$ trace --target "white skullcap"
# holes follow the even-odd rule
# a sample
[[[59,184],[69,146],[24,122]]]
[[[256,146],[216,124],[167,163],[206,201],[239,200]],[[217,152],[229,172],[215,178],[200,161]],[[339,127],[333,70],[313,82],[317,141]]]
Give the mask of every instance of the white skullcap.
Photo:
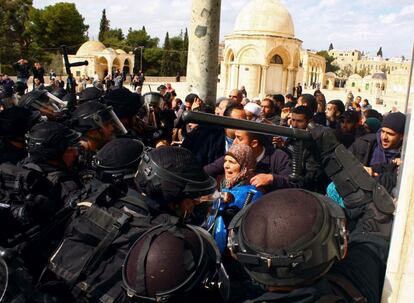
[[[259,116],[261,111],[261,107],[257,104],[252,102],[248,102],[244,107],[244,110],[253,113],[253,115],[258,116]]]

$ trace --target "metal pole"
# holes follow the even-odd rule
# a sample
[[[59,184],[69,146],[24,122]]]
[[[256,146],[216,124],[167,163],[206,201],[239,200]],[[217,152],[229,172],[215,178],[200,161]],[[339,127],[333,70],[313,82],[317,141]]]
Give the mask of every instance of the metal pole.
[[[142,73],[142,67],[143,63],[142,58],[143,60],[143,50],[144,46],[139,46],[141,52],[140,53],[140,69]]]

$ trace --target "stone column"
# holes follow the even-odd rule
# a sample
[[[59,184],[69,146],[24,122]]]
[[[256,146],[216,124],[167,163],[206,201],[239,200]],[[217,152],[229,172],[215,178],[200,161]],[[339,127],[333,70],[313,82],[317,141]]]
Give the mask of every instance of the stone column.
[[[414,100],[411,94],[407,115],[407,118],[412,121],[407,121],[405,131],[403,153],[404,157],[402,167],[400,168],[398,202],[394,221],[390,248],[382,298],[382,303],[411,302],[414,282],[414,261],[413,257],[414,249],[414,170],[414,157],[410,156],[414,153],[414,118],[412,110]],[[414,85],[411,89],[413,92]]]
[[[288,69],[284,67],[283,66],[282,79],[282,89],[281,94],[285,95],[284,94],[286,93],[288,78]]]
[[[232,71],[233,75],[231,86],[230,88],[229,86],[229,93],[230,91],[230,90],[238,88],[239,78],[240,65],[238,64],[234,64],[232,68],[233,72]]]
[[[288,70],[288,78],[287,89],[286,93],[289,94],[293,93],[293,86],[296,85],[292,82],[294,82],[294,77],[295,69],[293,67],[289,67]]]
[[[262,73],[261,81],[260,94],[259,92],[261,98],[265,98],[264,97],[266,93],[267,77],[267,71],[269,67],[269,65],[263,65],[262,67],[261,65]]]
[[[201,99],[213,106],[215,105],[216,98],[217,84],[218,53],[219,39],[220,22],[221,0],[192,0],[192,14],[189,35],[188,64],[187,65],[187,76],[188,92],[195,92],[199,94]]]

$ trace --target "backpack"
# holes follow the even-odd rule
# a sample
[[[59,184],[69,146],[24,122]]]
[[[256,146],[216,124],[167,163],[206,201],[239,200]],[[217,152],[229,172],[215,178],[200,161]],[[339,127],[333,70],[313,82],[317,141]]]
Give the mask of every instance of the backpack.
[[[72,295],[75,302],[103,302],[108,303],[119,302],[125,294],[122,288],[122,265],[131,245],[148,229],[162,221],[167,220],[167,216],[159,216],[156,220],[152,220],[143,197],[133,196],[127,196],[119,199],[127,204],[133,204],[140,207],[139,212],[129,210],[124,207],[120,209],[112,206],[102,206],[92,200],[86,201],[79,204],[88,207],[85,211],[81,212],[69,225],[65,233],[64,239],[50,259],[48,267],[58,280],[64,283]]]

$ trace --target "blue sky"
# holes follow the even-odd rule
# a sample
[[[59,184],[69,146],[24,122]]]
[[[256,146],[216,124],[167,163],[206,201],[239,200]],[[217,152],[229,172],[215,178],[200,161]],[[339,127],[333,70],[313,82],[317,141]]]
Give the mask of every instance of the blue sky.
[[[356,48],[366,52],[375,53],[381,45],[385,57],[405,56],[411,58],[414,39],[414,1],[410,0],[295,0],[281,0],[286,6],[292,15],[295,27],[296,37],[303,41],[303,48],[318,50],[327,48],[331,42],[338,49],[349,49]],[[76,3],[77,8],[85,19],[85,23],[90,26],[89,36],[96,39],[98,35],[101,12],[105,8],[112,27],[122,28],[125,34],[129,27],[139,29],[144,25],[151,35],[160,37],[162,42],[167,30],[171,36],[179,34],[181,29],[189,27],[191,8],[191,0],[100,0],[96,1],[74,0],[64,1]],[[242,8],[250,0],[222,0],[221,23],[221,38],[232,32],[236,18]],[[33,0],[34,7],[40,8],[58,2],[50,0]]]

